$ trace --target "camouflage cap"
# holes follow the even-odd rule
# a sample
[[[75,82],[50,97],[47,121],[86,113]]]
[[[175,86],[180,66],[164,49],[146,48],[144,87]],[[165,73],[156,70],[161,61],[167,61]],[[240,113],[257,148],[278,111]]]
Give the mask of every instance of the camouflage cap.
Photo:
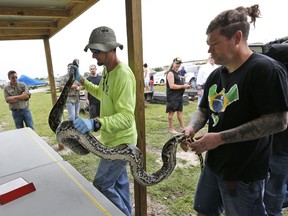
[[[179,57],[177,57],[173,59],[173,63],[180,63],[181,64],[182,63],[182,59]]]

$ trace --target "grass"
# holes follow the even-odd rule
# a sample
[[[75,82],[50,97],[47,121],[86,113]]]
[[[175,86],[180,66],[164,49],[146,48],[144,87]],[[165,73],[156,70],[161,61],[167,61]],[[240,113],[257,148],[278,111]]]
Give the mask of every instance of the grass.
[[[182,216],[186,216],[196,213],[192,210],[194,193],[200,171],[200,166],[190,166],[185,168],[176,168],[170,176],[159,184],[147,188],[147,192],[153,201],[167,206],[170,213],[165,215]],[[146,135],[147,149],[153,149],[153,152],[147,151],[147,172],[153,172],[160,168],[161,165],[155,161],[160,157],[161,150],[164,144],[171,136],[167,131],[168,127],[167,116],[165,112],[165,105],[157,104],[148,104],[145,109],[146,131]],[[42,92],[40,93],[33,93],[30,102],[30,108],[34,121],[35,132],[40,136],[47,139],[44,140],[51,146],[56,144],[55,136],[49,127],[48,122],[48,116],[52,106],[51,97],[50,93]],[[84,177],[92,182],[99,159],[99,158],[94,155],[90,154],[82,156],[73,153],[68,155],[61,156],[78,170]],[[0,129],[5,130],[10,130],[15,129],[11,113],[6,102],[4,101],[3,90],[0,90],[0,102],[2,105],[0,111]],[[184,106],[183,117],[185,124],[189,122],[191,113],[197,108],[197,101],[191,102],[186,106]],[[155,86],[155,91],[165,91],[165,86]],[[178,163],[186,164],[185,159],[178,159]],[[179,125],[175,115],[175,125]],[[85,117],[85,113],[80,113],[81,117]],[[179,147],[178,152],[182,151]],[[129,173],[131,180],[132,183],[132,178]],[[287,216],[288,214],[282,214]]]

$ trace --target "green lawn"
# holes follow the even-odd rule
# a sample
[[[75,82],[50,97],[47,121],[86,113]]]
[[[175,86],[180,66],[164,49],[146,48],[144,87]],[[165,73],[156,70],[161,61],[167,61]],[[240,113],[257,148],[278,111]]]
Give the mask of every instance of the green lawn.
[[[169,213],[165,213],[165,215],[182,216],[191,216],[194,211],[192,210],[194,193],[200,170],[198,165],[180,167],[176,168],[170,176],[159,184],[147,188],[147,192],[152,201],[167,206]],[[147,103],[145,110],[147,153],[147,168],[148,172],[153,172],[160,168],[161,164],[155,161],[160,158],[160,153],[164,144],[171,136],[167,131],[168,126],[167,115],[165,112],[165,105],[153,104]],[[33,117],[35,126],[35,130],[38,135],[44,138],[47,143],[52,146],[56,144],[55,136],[48,126],[48,116],[52,106],[51,97],[50,93],[44,92],[40,93],[33,93],[30,102],[30,107]],[[84,156],[80,156],[72,153],[72,154],[61,156],[70,163],[86,178],[90,181],[93,179],[99,158],[94,155],[90,154]],[[0,130],[10,130],[15,129],[11,113],[8,108],[8,104],[4,101],[3,90],[0,90],[0,102],[2,105],[0,111]],[[197,108],[197,102],[195,101],[184,107],[183,113],[185,124],[189,122],[191,113]],[[155,91],[165,91],[165,86],[155,86]],[[182,158],[177,160],[179,163],[184,164],[189,162]],[[175,115],[175,125],[179,126]],[[85,113],[81,113],[81,117],[85,117]],[[183,152],[179,147],[178,152]],[[131,181],[132,183],[132,178],[130,174]],[[283,214],[287,216],[288,214]]]

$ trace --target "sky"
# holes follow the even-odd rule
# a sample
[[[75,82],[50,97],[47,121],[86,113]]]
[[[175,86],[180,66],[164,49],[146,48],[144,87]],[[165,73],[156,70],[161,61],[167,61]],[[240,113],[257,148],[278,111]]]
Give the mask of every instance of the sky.
[[[228,9],[233,9],[239,6],[247,7],[255,4],[259,4],[261,12],[261,18],[256,20],[256,27],[251,26],[248,43],[263,42],[268,42],[275,39],[288,36],[287,28],[285,25],[288,19],[287,9],[280,0],[269,1],[265,0],[235,0],[231,1],[225,0],[203,0],[199,1],[187,0],[142,0],[142,29],[143,51],[143,63],[147,63],[149,68],[161,67],[165,65],[169,65],[175,57],[181,57],[183,61],[206,59],[208,56],[208,47],[206,43],[206,29],[212,19],[221,12]],[[84,47],[87,45],[91,31],[100,26],[109,26],[116,32],[117,42],[124,44],[124,50],[117,49],[117,55],[122,62],[128,63],[125,5],[125,0],[101,0],[93,6],[58,33],[50,39],[50,44],[54,74],[56,77],[64,75],[66,72],[67,64],[77,57],[80,61],[80,72],[83,74],[88,71],[89,65],[96,64],[96,60],[92,58],[91,52],[84,52]],[[27,75],[33,78],[44,78],[48,77],[44,46],[43,40],[23,40],[21,41],[0,41],[0,80],[8,80],[7,76],[8,70],[15,70],[19,77],[23,74]]]

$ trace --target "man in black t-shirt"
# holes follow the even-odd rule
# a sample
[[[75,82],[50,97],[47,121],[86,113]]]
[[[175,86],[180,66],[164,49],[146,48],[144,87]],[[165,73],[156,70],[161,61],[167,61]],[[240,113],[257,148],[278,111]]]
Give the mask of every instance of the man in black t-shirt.
[[[272,134],[285,130],[287,126],[288,94],[287,72],[284,66],[269,57],[252,52],[249,48],[247,43],[250,26],[247,16],[250,16],[253,24],[260,15],[259,5],[254,5],[250,7],[240,7],[222,12],[211,21],[206,31],[207,37],[208,51],[215,60],[215,64],[222,65],[210,74],[205,84],[203,97],[197,111],[193,113],[190,123],[184,130],[186,137],[193,137],[209,120],[208,131],[203,137],[193,142],[183,142],[198,154],[206,151],[205,165],[199,179],[195,195],[194,206],[195,211],[202,215],[220,215],[224,211],[226,216],[235,215],[267,215],[263,201],[264,183],[268,173],[269,165],[269,157],[271,153]]]
[[[100,102],[97,98],[93,97],[90,93],[86,92],[85,94],[86,98],[86,104],[89,108],[89,113],[90,119],[93,119],[97,117],[100,117]],[[99,85],[101,79],[101,75],[98,73],[97,75],[97,70],[96,65],[93,64],[89,66],[90,76],[88,77],[87,78],[88,81],[93,83],[94,84]]]

